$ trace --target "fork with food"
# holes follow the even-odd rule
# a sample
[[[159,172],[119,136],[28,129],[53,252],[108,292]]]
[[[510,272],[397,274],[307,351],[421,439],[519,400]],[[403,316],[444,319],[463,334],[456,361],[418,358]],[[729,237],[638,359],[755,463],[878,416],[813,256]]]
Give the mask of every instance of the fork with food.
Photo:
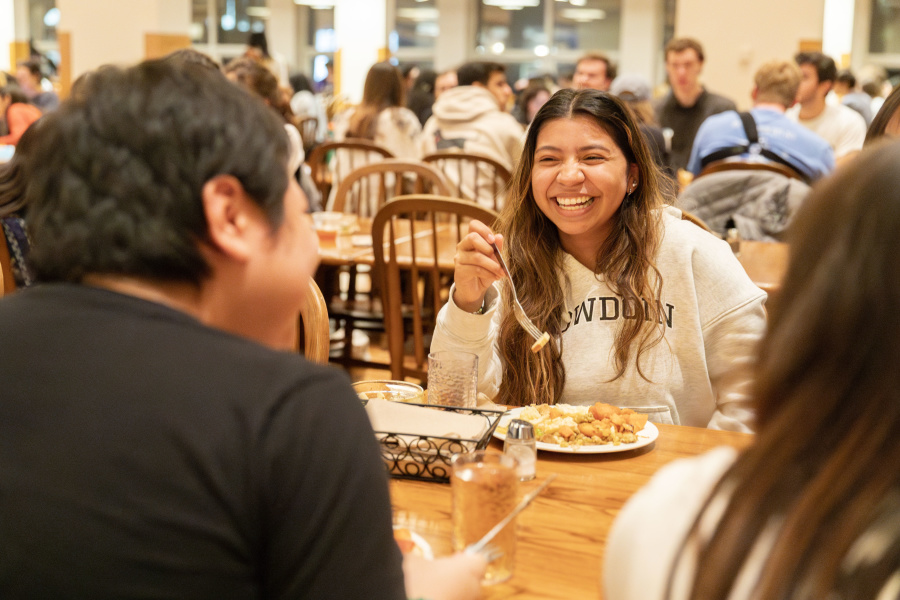
[[[530,350],[537,353],[546,345],[550,338],[549,334],[540,330],[526,313],[519,300],[517,292],[510,273],[501,253],[503,235],[493,233],[489,227],[477,220],[472,220],[469,225],[469,234],[457,245],[456,265],[454,276],[454,301],[461,309],[474,314],[484,313],[488,309],[486,295],[488,290],[494,281],[505,279],[510,291],[513,312],[520,325],[534,340]]]

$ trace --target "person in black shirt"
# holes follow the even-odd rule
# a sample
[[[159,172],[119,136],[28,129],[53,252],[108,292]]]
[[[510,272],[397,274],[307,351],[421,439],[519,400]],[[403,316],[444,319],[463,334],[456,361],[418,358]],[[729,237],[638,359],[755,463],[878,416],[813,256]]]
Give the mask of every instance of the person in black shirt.
[[[45,119],[35,143],[27,195],[33,245],[31,260],[39,284],[0,300],[0,595],[6,598],[404,599],[408,595],[461,599],[476,596],[484,560],[463,555],[431,563],[403,561],[393,537],[386,474],[370,424],[344,374],[277,349],[291,347],[307,283],[318,264],[316,239],[301,191],[287,172],[287,139],[280,121],[263,103],[201,65],[149,61],[129,69],[104,67],[83,79],[68,101]]]

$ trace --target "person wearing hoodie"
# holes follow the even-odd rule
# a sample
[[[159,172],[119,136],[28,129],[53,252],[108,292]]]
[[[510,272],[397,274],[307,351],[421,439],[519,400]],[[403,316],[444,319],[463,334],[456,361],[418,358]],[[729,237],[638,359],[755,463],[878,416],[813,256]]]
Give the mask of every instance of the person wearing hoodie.
[[[506,79],[505,68],[501,64],[489,62],[471,62],[463,65],[457,71],[459,86],[442,93],[433,105],[433,114],[424,127],[421,140],[423,155],[456,149],[465,153],[482,155],[494,159],[512,171],[521,154],[524,130],[515,118],[505,110],[512,96],[512,91]],[[488,194],[483,198],[479,197],[479,202],[493,209],[493,196]],[[479,183],[478,188],[489,192],[491,186]],[[479,177],[490,177],[490,173],[479,173]]]

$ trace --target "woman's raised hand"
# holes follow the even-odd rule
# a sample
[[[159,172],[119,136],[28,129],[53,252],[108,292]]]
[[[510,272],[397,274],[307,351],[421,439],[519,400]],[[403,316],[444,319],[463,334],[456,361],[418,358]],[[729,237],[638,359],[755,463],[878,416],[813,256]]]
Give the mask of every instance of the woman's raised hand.
[[[504,277],[504,272],[495,257],[491,246],[492,242],[502,249],[503,243],[502,235],[494,234],[488,226],[477,220],[472,220],[469,224],[469,233],[458,243],[455,258],[454,285],[455,283],[454,301],[461,309],[470,312],[476,312],[483,304],[485,293],[492,283]]]

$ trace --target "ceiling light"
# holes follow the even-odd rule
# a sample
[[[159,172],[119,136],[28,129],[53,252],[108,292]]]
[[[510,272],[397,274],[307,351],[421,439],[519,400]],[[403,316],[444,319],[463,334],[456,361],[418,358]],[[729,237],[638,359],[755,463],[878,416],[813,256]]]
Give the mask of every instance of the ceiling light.
[[[439,17],[439,12],[437,8],[421,7],[410,7],[408,8],[398,8],[396,14],[397,18],[406,20],[419,21],[436,21]]]
[[[565,19],[581,22],[588,22],[596,20],[601,20],[606,17],[606,13],[601,9],[569,8],[560,10],[560,16]]]
[[[245,9],[247,16],[253,17],[261,19],[267,19],[271,17],[271,12],[269,8],[262,6],[250,6]]]
[[[534,47],[534,54],[539,57],[546,57],[549,53],[549,48],[545,45],[541,44]]]
[[[502,42],[495,42],[491,47],[491,51],[495,54],[501,54],[505,49],[505,44]]]
[[[540,4],[540,0],[482,0],[483,4],[487,6],[492,6],[516,10],[526,7],[538,7]]]

